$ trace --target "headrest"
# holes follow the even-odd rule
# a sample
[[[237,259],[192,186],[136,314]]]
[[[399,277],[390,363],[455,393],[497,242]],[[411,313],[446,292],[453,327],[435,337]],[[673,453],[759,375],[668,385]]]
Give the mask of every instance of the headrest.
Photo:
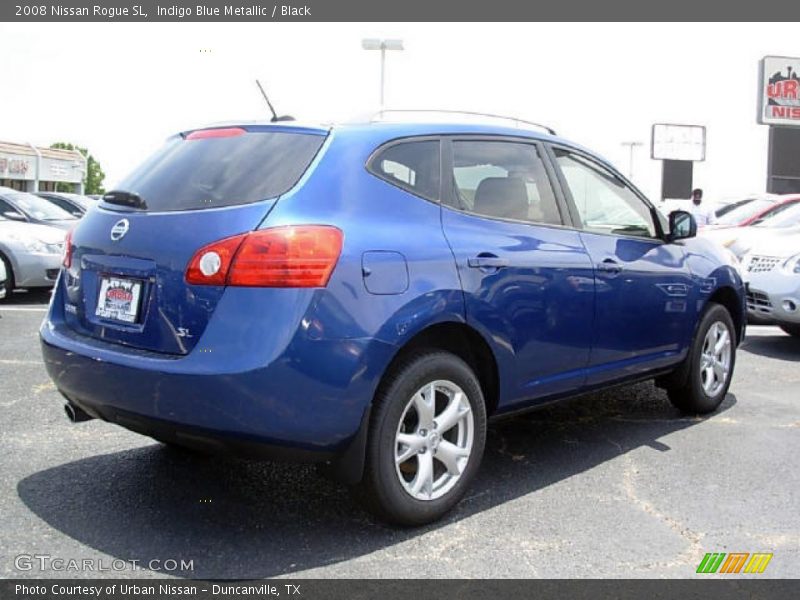
[[[528,215],[528,206],[527,191],[524,181],[519,178],[490,177],[482,180],[476,189],[474,207],[475,212],[491,216],[524,220]]]

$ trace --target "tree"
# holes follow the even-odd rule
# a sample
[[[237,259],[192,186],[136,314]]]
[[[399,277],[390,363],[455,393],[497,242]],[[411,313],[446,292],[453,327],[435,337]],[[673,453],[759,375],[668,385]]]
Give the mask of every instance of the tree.
[[[86,148],[76,146],[70,143],[60,142],[50,145],[51,149],[77,150],[87,157],[87,172],[84,176],[84,194],[102,194],[106,191],[103,186],[105,175],[98,161],[90,154]],[[69,192],[73,191],[70,184],[59,182],[57,184],[56,191],[65,192]]]

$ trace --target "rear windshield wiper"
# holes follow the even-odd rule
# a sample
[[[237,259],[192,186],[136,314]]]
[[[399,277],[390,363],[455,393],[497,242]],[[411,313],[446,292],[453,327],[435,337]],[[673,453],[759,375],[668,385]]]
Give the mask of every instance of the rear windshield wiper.
[[[136,209],[147,210],[147,203],[135,192],[120,190],[113,190],[103,195],[103,201],[107,203],[134,208]]]

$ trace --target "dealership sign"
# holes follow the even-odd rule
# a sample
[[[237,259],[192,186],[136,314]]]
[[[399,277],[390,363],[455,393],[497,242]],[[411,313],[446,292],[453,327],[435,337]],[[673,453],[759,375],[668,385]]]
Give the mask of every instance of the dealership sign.
[[[800,58],[768,56],[760,60],[759,77],[759,99],[758,122],[763,124],[789,126],[800,126]]]
[[[24,177],[30,169],[30,166],[27,160],[12,158],[0,157],[0,175],[9,176],[15,176]]]
[[[704,161],[706,148],[706,130],[705,126],[685,124],[656,123],[652,125],[651,134],[651,159],[661,160]]]

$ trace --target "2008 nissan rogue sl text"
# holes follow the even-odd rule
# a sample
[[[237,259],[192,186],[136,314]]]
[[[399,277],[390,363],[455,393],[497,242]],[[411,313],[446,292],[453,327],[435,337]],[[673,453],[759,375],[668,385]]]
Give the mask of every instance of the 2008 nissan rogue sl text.
[[[677,211],[666,218],[605,160],[552,134],[491,124],[371,123],[318,127],[286,122],[217,126],[179,133],[128,177],[71,231],[49,312],[40,332],[45,363],[73,421],[100,418],[173,445],[323,463],[329,474],[352,486],[369,510],[396,524],[421,524],[437,519],[458,502],[477,472],[485,445],[487,418],[621,382],[655,378],[678,408],[694,414],[714,411],[727,393],[745,326],[744,286],[735,266],[721,248],[694,236],[697,227],[689,213]]]

